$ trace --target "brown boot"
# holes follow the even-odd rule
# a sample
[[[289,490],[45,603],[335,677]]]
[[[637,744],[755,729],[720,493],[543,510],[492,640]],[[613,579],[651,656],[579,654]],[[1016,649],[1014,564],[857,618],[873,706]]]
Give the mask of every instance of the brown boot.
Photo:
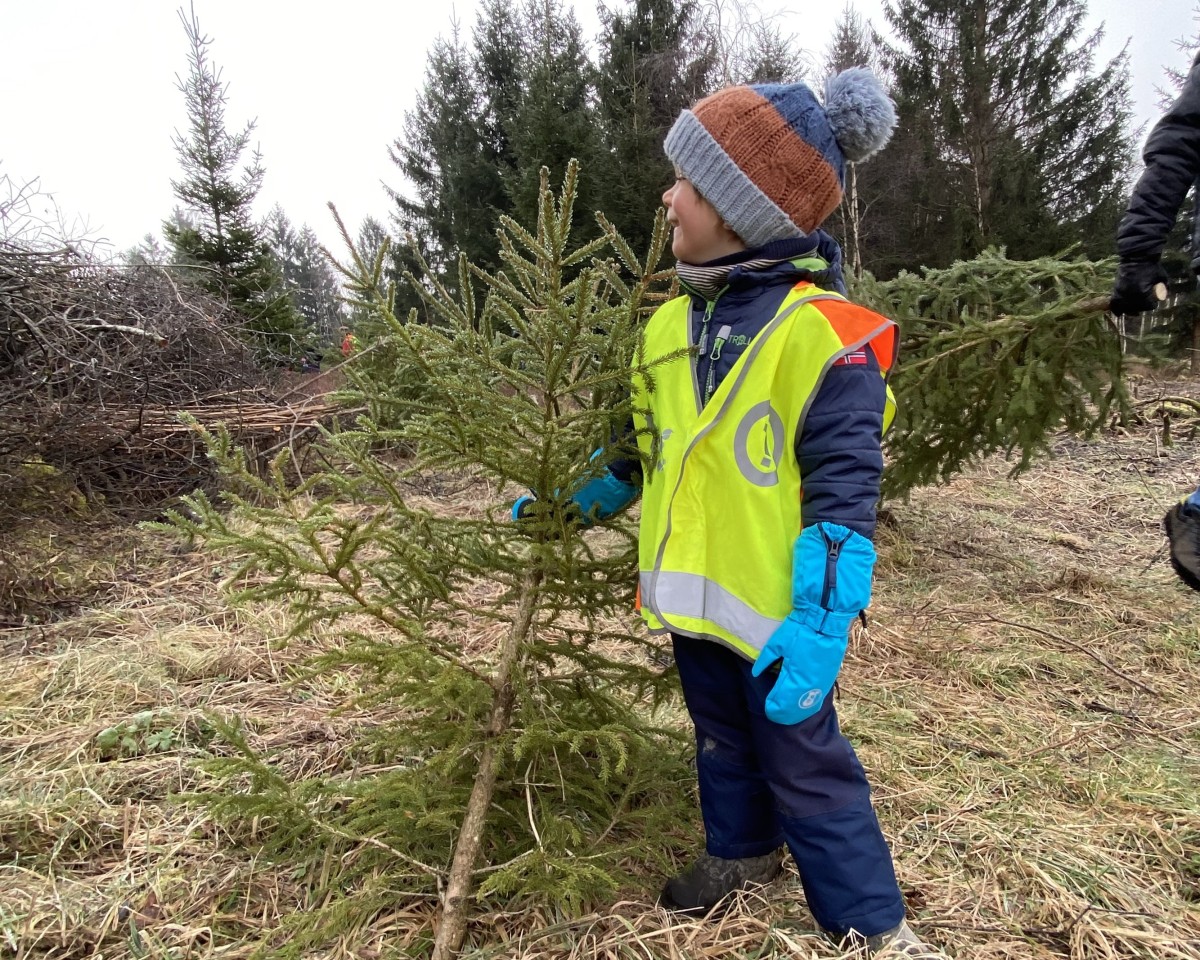
[[[723,859],[704,853],[684,872],[668,881],[660,895],[660,903],[669,910],[681,912],[707,912],[728,895],[752,885],[769,883],[780,874],[782,863],[782,848],[758,857],[735,859]]]

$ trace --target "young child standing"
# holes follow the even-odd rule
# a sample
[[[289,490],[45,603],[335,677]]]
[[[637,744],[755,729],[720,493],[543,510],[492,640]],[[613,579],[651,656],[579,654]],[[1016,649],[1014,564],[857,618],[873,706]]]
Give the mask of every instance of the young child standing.
[[[886,382],[897,348],[895,323],[845,300],[838,245],[818,228],[841,200],[846,162],[862,161],[886,144],[896,121],[893,106],[873,74],[857,67],[829,80],[823,106],[804,84],[741,86],[721,90],[681,114],[664,142],[677,179],[663,196],[685,295],[661,307],[647,325],[643,364],[693,346],[694,360],[656,365],[653,390],[634,376],[643,461],[656,464],[643,478],[640,554],[642,614],[652,630],[670,632],[687,707],[696,729],[698,775],[707,849],[687,871],[667,883],[661,901],[675,909],[704,910],[747,883],[769,881],[779,872],[785,844],[798,866],[809,906],[820,927],[836,939],[852,937],[878,956],[937,957],[906,926],[904,905],[860,762],[839,730],[832,695],[852,623],[869,602],[875,554],[872,542],[882,466],[881,437],[894,408]]]
[[[823,106],[804,84],[739,86],[721,90],[682,113],[664,141],[677,178],[663,196],[684,295],[662,306],[649,321],[633,381],[640,461],[618,461],[571,496],[583,514],[609,516],[632,501],[641,485],[640,582],[642,614],[651,631],[669,633],[697,743],[697,767],[706,849],[689,869],[666,884],[660,900],[672,910],[706,911],[732,892],[778,875],[785,845],[797,864],[809,906],[822,931],[883,957],[940,958],[909,930],[890,854],[874,813],[863,768],[838,726],[832,694],[853,622],[869,602],[875,554],[872,542],[882,467],[881,438],[895,408],[886,381],[897,350],[896,324],[845,299],[839,247],[818,228],[841,200],[846,162],[864,160],[887,142],[895,123],[894,107],[871,72],[856,67],[829,80]],[[636,371],[650,364],[654,389]],[[524,497],[513,516],[526,516]]]

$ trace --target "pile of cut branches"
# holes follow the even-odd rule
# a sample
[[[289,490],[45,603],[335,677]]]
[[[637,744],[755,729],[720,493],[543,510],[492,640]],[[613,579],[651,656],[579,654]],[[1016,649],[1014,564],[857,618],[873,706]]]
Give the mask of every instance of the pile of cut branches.
[[[121,267],[103,263],[67,244],[57,249],[38,249],[0,238],[0,501],[17,510],[54,474],[89,496],[102,495],[109,504],[122,509],[154,507],[215,480],[199,437],[178,418],[185,412],[210,429],[224,426],[241,443],[260,453],[307,437],[333,411],[320,401],[293,407],[272,400],[275,372],[261,364],[237,333],[244,320],[223,303],[187,284],[168,269],[148,265]]]

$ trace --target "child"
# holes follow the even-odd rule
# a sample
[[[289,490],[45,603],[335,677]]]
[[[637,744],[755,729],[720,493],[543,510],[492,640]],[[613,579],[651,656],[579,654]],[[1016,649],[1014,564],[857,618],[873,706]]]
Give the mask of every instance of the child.
[[[770,882],[780,871],[784,844],[795,858],[813,917],[831,938],[851,940],[879,957],[943,958],[910,932],[889,851],[870,803],[868,782],[851,746],[839,731],[832,696],[852,622],[868,604],[875,553],[872,543],[882,467],[881,435],[894,407],[886,383],[898,342],[894,323],[845,300],[839,247],[818,227],[841,201],[845,162],[863,160],[885,144],[895,123],[894,107],[872,74],[855,67],[828,82],[824,108],[804,84],[732,87],[719,91],[680,116],[664,142],[677,179],[663,195],[684,295],[661,307],[647,324],[642,362],[653,365],[654,391],[634,372],[634,397],[643,465],[640,552],[642,615],[652,631],[670,633],[687,708],[694,724],[706,850],[687,871],[667,882],[660,900],[672,910],[705,911],[747,884]],[[584,514],[609,516],[636,497],[639,464],[619,461],[571,497]],[[654,362],[687,349],[691,353],[674,361]],[[523,497],[513,515],[526,516]]]

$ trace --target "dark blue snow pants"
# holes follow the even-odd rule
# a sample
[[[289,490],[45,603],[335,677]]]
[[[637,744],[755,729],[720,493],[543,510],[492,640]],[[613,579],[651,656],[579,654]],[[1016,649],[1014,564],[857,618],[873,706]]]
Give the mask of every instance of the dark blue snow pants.
[[[870,802],[870,790],[862,766],[838,726],[831,693],[817,713],[801,723],[787,727],[766,719],[764,702],[776,678],[773,670],[753,679],[749,661],[717,643],[675,635],[672,639],[685,701],[696,730],[699,790],[708,854],[728,859],[760,856],[786,843],[797,864],[808,905],[819,926],[838,937],[853,929],[867,937],[894,928],[903,920],[905,908],[895,877],[891,855]]]

